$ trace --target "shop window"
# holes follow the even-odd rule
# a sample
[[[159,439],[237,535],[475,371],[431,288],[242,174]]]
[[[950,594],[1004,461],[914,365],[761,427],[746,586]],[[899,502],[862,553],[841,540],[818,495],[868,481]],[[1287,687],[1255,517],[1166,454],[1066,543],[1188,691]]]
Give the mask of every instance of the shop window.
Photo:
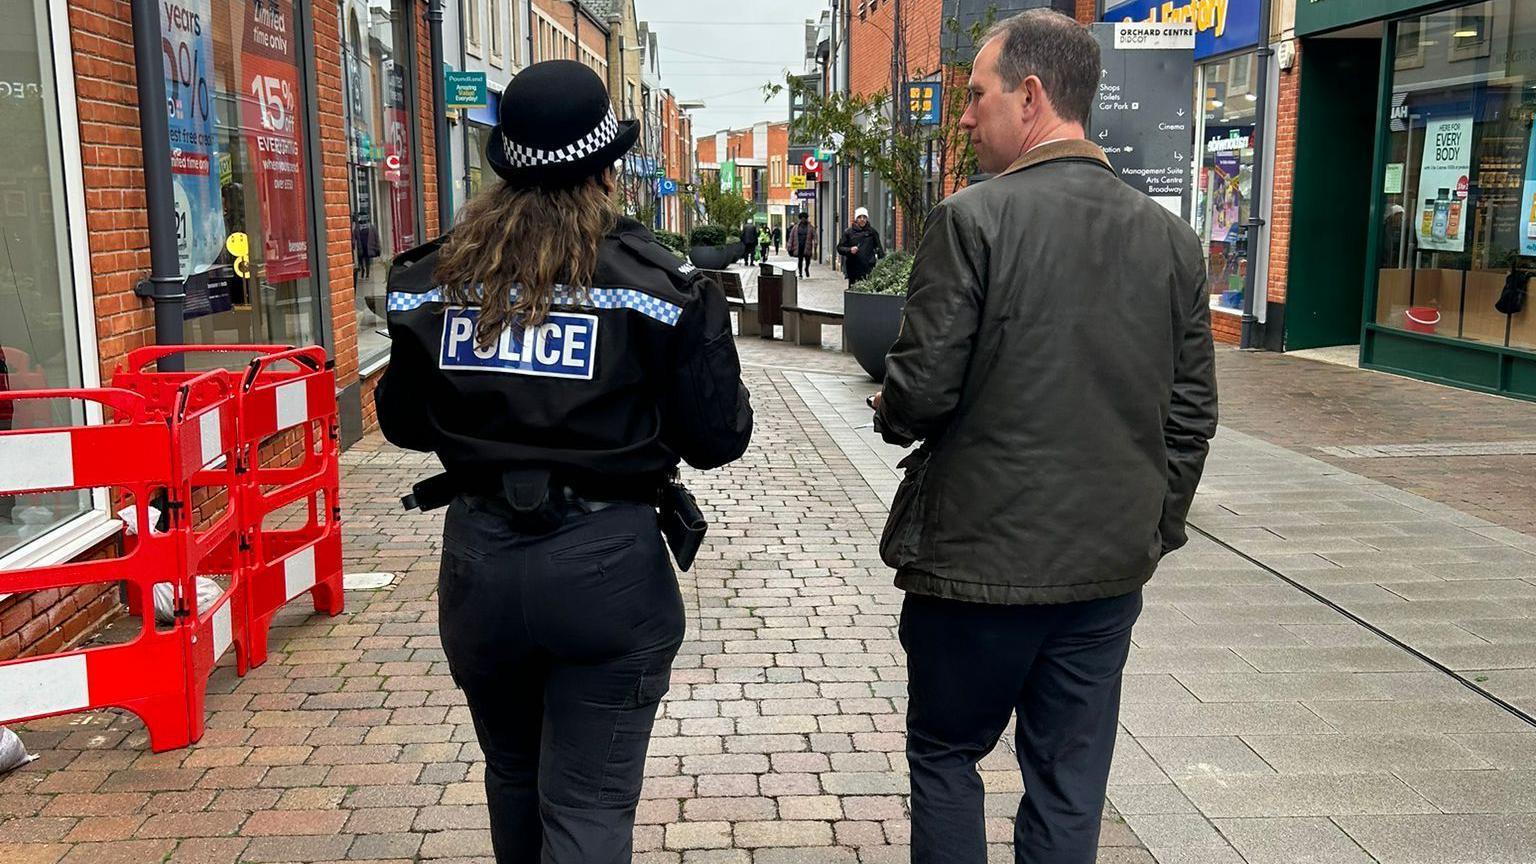
[[[307,118],[294,3],[281,0],[164,0],[161,17],[180,269],[187,282],[185,336],[190,343],[315,343],[321,342],[309,165]]]
[[[1251,88],[1253,57],[1252,53],[1204,65],[1201,69],[1204,95],[1203,134],[1196,195],[1194,224],[1206,251],[1208,284],[1213,309],[1241,312],[1249,259],[1249,233],[1251,182],[1255,153],[1252,142],[1257,114],[1255,94]]]
[[[506,0],[488,0],[490,20],[489,31],[490,54],[492,61],[499,65],[505,56],[504,9]]]
[[[482,0],[465,0],[463,8],[466,26],[466,37],[467,47],[470,52],[479,57],[483,45]],[[497,0],[490,0],[493,4]]]
[[[6,19],[8,49],[0,51],[0,151],[5,153],[6,169],[0,173],[0,391],[82,386],[83,371],[69,230],[64,155],[49,22],[45,4],[23,3]],[[88,494],[70,493],[0,495],[0,557],[89,509]],[[0,432],[67,425],[84,420],[78,406],[63,402],[0,402]]]
[[[1536,68],[1527,59],[1536,54],[1536,20],[1514,15],[1523,0],[1498,0],[1417,17],[1396,24],[1421,33],[1428,49],[1421,66],[1405,68],[1395,62],[1392,84],[1393,119],[1389,126],[1385,173],[1380,188],[1376,305],[1371,318],[1380,326],[1487,344],[1536,350],[1536,312],[1528,303],[1517,311],[1503,295],[1509,274],[1536,272]]]
[[[388,352],[385,278],[391,258],[421,243],[416,185],[417,160],[412,144],[414,94],[411,85],[408,26],[411,4],[406,0],[395,0],[390,4],[363,6],[346,3],[348,22],[343,48],[346,83],[346,117],[350,216],[358,355],[363,368],[371,366]]]

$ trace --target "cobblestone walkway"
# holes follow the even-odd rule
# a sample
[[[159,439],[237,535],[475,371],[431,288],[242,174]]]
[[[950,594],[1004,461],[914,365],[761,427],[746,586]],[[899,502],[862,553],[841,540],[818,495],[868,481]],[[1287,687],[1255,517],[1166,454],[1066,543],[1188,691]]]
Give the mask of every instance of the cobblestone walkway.
[[[1536,711],[1536,540],[1352,472],[1395,460],[1352,458],[1344,469],[1224,428],[1192,520],[1203,532],[1157,574],[1135,633],[1101,863],[1536,863],[1536,730],[1474,691],[1473,685]],[[635,840],[640,864],[850,864],[905,861],[908,826],[902,733],[904,666],[894,632],[900,599],[875,551],[900,453],[862,429],[869,384],[848,356],[750,339],[741,348],[759,420],[753,448],[740,464],[692,480],[713,521],[710,544],[683,583],[690,629],[657,725]],[[440,515],[402,514],[397,495],[433,465],[370,438],[344,456],[347,572],[392,572],[391,589],[349,593],[347,614],[324,620],[297,602],[278,619],[270,662],[242,680],[224,667],[212,681],[208,735],[188,750],[152,755],[138,720],[107,711],[52,719],[17,729],[41,760],[0,779],[0,864],[490,861],[480,762],[466,710],[447,675],[435,628],[435,583]],[[1012,861],[1006,842],[1020,787],[1007,740],[984,764],[995,862]],[[1445,439],[1316,434],[1309,446],[1430,442]],[[1223,394],[1239,421],[1268,416],[1245,406],[1254,371],[1238,369],[1244,381]],[[1347,405],[1344,388],[1377,385],[1341,378],[1324,404]],[[1482,440],[1511,441],[1512,411]]]

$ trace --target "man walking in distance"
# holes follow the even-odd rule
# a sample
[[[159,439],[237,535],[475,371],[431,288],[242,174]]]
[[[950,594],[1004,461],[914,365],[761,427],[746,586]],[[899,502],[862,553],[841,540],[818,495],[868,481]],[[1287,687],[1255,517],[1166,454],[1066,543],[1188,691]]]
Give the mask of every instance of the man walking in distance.
[[[808,212],[801,211],[795,225],[790,228],[789,237],[789,253],[797,259],[797,276],[810,277],[810,263],[814,255],[816,238],[815,228],[809,220]]]
[[[755,265],[758,248],[759,230],[755,222],[749,220],[742,225],[741,240],[744,245],[744,263],[749,266]]]
[[[872,400],[887,441],[924,444],[907,459],[880,547],[906,597],[899,630],[909,670],[908,751],[912,789],[913,864],[982,864],[987,860],[982,785],[976,770],[1017,711],[1017,752],[1025,789],[1014,833],[1015,861],[1031,864],[1090,864],[1094,861],[1132,626],[1141,610],[1141,590],[1164,555],[1186,543],[1185,521],[1216,426],[1216,392],[1204,263],[1196,236],[1184,222],[1120,181],[1083,131],[1100,75],[1099,49],[1087,30],[1057,12],[1033,9],[996,25],[976,58],[963,125],[991,179],[949,197],[935,208],[916,254],[901,335],[888,356],[883,396]]]

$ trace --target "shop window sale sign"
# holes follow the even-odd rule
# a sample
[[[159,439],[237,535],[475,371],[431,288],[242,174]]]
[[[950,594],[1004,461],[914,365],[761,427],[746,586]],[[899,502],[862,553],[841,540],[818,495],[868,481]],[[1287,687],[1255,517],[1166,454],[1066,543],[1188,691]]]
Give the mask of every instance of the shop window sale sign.
[[[1520,254],[1524,256],[1536,256],[1536,127],[1533,127],[1529,138],[1521,208],[1522,217],[1520,221],[1521,230],[1520,241]]]
[[[179,266],[182,274],[190,276],[211,268],[225,245],[225,227],[220,170],[222,160],[215,131],[217,110],[210,73],[213,61],[212,17],[208,0],[165,0],[161,9],[162,38],[174,203],[176,216]]]
[[[1464,250],[1468,212],[1469,172],[1472,146],[1473,117],[1468,117],[1429,120],[1426,126],[1418,188],[1421,205],[1415,221],[1418,244],[1421,249],[1459,253]]]

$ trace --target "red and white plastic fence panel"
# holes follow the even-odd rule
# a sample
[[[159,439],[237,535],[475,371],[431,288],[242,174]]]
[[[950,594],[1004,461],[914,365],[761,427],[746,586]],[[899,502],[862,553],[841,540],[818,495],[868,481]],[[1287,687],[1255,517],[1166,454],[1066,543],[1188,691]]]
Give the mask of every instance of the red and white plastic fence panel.
[[[0,431],[0,495],[109,488],[130,494],[139,530],[120,557],[0,571],[0,593],[14,593],[124,582],[143,607],[157,583],[170,582],[184,591],[176,532],[158,533],[150,529],[149,502],[156,493],[174,486],[172,430],[138,393],[115,389],[0,392],[0,403],[14,404],[66,399],[95,402],[112,411],[112,421],[103,425]],[[144,614],[139,633],[127,643],[67,651],[0,663],[0,723],[117,706],[137,714],[148,727],[152,749],[159,751],[185,746],[201,736],[202,716],[192,717],[187,634],[181,625],[159,630],[152,614]]]
[[[289,602],[308,591],[315,610],[335,616],[344,610],[339,487],[339,430],[334,375],[321,348],[303,348],[262,354],[251,361],[241,385],[238,434],[244,472],[241,505],[242,519],[248,530],[250,666],[259,666],[265,661],[267,636],[273,615]],[[286,431],[302,440],[303,454],[296,465],[262,465],[261,445]],[[297,525],[266,526],[267,518],[279,513]]]

